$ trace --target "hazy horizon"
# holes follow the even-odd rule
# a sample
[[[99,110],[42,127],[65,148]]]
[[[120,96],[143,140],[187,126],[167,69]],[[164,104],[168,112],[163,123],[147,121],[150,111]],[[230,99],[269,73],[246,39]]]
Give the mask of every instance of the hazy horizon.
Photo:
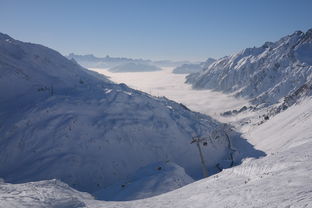
[[[28,0],[30,1],[0,0],[0,6],[1,31],[19,40],[42,44],[59,51],[64,55],[71,53],[82,55],[91,54],[101,58],[107,55],[114,57],[138,58],[156,60],[176,60],[203,61],[210,57],[217,58],[233,54],[247,47],[260,46],[266,41],[276,41],[281,37],[292,33],[298,30],[305,31],[312,28],[310,21],[312,17],[312,2],[307,0],[297,1],[288,0],[262,1],[250,1],[244,0],[234,1],[204,1],[200,0],[192,1],[183,0],[179,1],[175,0],[169,1],[162,0],[158,1],[133,0],[129,1],[116,0],[92,1],[62,1],[58,0],[50,1]]]

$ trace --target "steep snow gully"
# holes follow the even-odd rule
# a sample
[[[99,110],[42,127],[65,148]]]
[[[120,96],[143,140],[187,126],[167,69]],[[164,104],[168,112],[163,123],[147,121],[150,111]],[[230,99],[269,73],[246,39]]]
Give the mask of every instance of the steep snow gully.
[[[236,132],[226,125],[206,115],[194,112],[183,105],[162,97],[155,97],[122,84],[114,84],[105,77],[83,68],[74,61],[69,60],[55,51],[40,45],[18,41],[4,34],[0,34],[0,176],[7,183],[1,183],[1,201],[9,200],[11,196],[3,197],[11,189],[22,187],[43,186],[54,187],[52,192],[67,186],[52,182],[26,183],[40,180],[57,179],[80,191],[85,191],[95,195],[98,199],[113,200],[127,200],[144,198],[171,191],[202,178],[198,148],[190,142],[194,136],[206,137],[202,150],[210,176],[225,168],[239,164],[243,158],[264,156],[263,152],[255,149]],[[70,193],[77,193],[68,187]],[[28,194],[22,191],[18,194]],[[53,194],[47,197],[57,197]]]

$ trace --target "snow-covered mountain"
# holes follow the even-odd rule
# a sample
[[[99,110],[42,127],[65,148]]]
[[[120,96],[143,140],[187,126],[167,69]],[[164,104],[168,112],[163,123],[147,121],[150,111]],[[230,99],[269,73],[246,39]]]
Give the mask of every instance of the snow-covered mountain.
[[[140,59],[134,59],[122,57],[112,57],[107,55],[106,57],[97,57],[92,54],[86,55],[79,55],[72,53],[70,53],[67,57],[67,58],[76,60],[78,63],[85,67],[96,68],[111,68],[122,64],[129,63],[135,63],[148,64],[152,62],[150,60]]]
[[[201,72],[189,75],[187,78],[187,82],[192,84],[194,88],[204,88],[213,89],[225,92],[233,92],[237,95],[250,98],[253,104],[263,104],[268,105],[276,103],[282,98],[291,94],[308,82],[312,80],[312,28],[305,33],[298,31],[275,42],[267,42],[260,47],[248,48],[236,54],[219,59]]]
[[[195,182],[176,190],[158,196],[145,199],[125,202],[111,202],[95,200],[88,194],[76,191],[60,181],[54,180],[36,182],[20,184],[0,183],[0,207],[6,208],[25,207],[32,207],[41,208],[49,207],[53,208],[56,207],[121,208],[144,208],[148,207],[157,208],[166,208],[179,207],[192,208],[196,207],[201,208],[210,207],[214,208],[225,207],[233,208],[240,207],[244,208],[255,207],[266,207],[270,208],[279,207],[294,207],[298,208],[305,207],[310,208],[312,203],[311,183],[312,179],[311,173],[312,169],[311,151],[312,145],[311,139],[312,131],[310,127],[312,124],[312,99],[306,99],[295,105],[271,119],[265,124],[252,128],[244,134],[258,148],[265,150],[269,155],[259,159],[254,159],[250,158],[243,161],[241,165],[225,170],[218,174],[208,178]]]
[[[147,198],[174,190],[191,183],[195,181],[191,177],[186,174],[183,168],[178,165],[171,162],[158,162],[139,169],[136,173],[127,180],[112,185],[99,191],[94,194],[97,199],[109,201],[123,201]]]
[[[204,69],[208,67],[210,65],[216,60],[212,58],[208,58],[206,61],[196,64],[197,63],[189,64],[184,64],[173,69],[173,73],[180,74],[186,74],[199,72]]]
[[[263,116],[267,118],[267,119],[287,109],[291,106],[300,102],[306,98],[307,97],[311,97],[312,95],[312,80],[309,81],[300,87],[295,91],[286,96],[283,100],[276,104],[268,108],[266,113]]]
[[[173,71],[173,73],[180,74],[185,74],[194,73],[198,72],[202,70],[202,66],[199,64],[183,64],[183,65],[176,67]]]
[[[83,68],[52,50],[39,45],[20,42],[0,33],[0,175],[5,181],[0,180],[0,207],[8,208],[23,207],[47,207],[132,208],[211,207],[311,207],[312,201],[311,181],[312,115],[312,101],[311,97],[312,81],[308,79],[296,89],[290,90],[286,97],[270,107],[251,112],[241,111],[259,120],[260,113],[271,109],[274,116],[261,125],[244,122],[245,115],[233,115],[233,122],[240,131],[241,135],[208,117],[188,110],[184,105],[176,103],[165,98],[158,98],[129,88],[123,84],[117,85],[98,75]],[[235,159],[258,155],[258,159],[250,158],[244,159],[240,165],[225,170],[205,179],[192,183],[200,171],[199,158],[196,146],[190,144],[191,136],[208,135],[207,146],[202,146],[210,171],[217,167],[227,167]],[[125,202],[112,202],[96,200],[90,194],[77,191],[73,188],[90,192],[96,191],[93,195],[98,199],[122,200],[129,199],[141,199]],[[194,98],[198,100],[199,105],[208,105],[199,102],[204,98],[195,93]],[[219,98],[217,104],[223,106],[227,100]],[[291,85],[292,78],[287,78],[284,84]],[[42,180],[56,178],[65,181],[68,185],[58,180]],[[309,71],[308,58],[303,58]],[[246,138],[254,147],[245,141],[240,138]],[[173,189],[177,190],[156,196]],[[265,151],[266,155],[254,149]],[[20,183],[35,180],[44,181]],[[210,98],[218,95],[214,93]],[[272,93],[267,96],[276,95]]]
[[[132,63],[144,65],[151,65],[159,67],[175,67],[184,64],[189,63],[191,62],[185,61],[181,61],[161,60],[157,61],[146,59],[136,59],[121,57],[112,57],[107,55],[106,57],[97,57],[91,54],[87,55],[79,55],[72,53],[70,53],[67,57],[67,58],[76,60],[78,63],[85,67],[90,68],[113,68],[122,65],[130,63]]]
[[[203,147],[204,156],[211,174],[217,171],[216,165],[228,164],[227,161],[234,159],[229,139],[225,133],[222,125],[209,117],[198,113],[192,112],[183,105],[169,100],[163,97],[153,97],[145,93],[131,89],[124,84],[115,84],[100,76],[83,68],[73,61],[68,60],[57,52],[41,45],[20,42],[4,34],[0,34],[0,177],[9,182],[15,183],[56,178],[68,183],[71,187],[90,192],[98,191],[121,180],[125,180],[132,175],[140,168],[156,162],[170,161],[183,168],[188,176],[197,179],[201,177],[201,169],[198,152],[196,145],[190,143],[192,136],[208,136],[207,145]]]
[[[156,66],[148,64],[138,63],[131,62],[123,64],[110,68],[109,71],[112,72],[144,72],[157,71],[162,70],[162,69]]]

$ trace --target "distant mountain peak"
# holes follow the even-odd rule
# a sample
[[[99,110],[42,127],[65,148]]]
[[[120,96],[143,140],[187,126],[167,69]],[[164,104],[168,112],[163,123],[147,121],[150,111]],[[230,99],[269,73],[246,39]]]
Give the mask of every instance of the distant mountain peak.
[[[0,33],[0,40],[15,40],[8,35],[3,33],[2,33]]]

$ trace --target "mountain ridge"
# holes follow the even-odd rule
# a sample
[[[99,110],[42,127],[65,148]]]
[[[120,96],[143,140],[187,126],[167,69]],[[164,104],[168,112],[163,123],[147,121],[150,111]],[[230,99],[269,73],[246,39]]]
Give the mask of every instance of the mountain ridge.
[[[70,59],[74,59],[80,64],[85,67],[90,68],[111,68],[116,67],[120,65],[129,63],[144,64],[151,65],[159,67],[173,67],[187,63],[192,63],[188,61],[182,61],[160,60],[155,60],[136,58],[116,57],[112,57],[107,55],[106,57],[97,57],[92,54],[84,55],[79,55],[72,53],[71,53],[66,57]]]
[[[275,42],[265,42],[261,47],[247,48],[235,54],[219,59],[201,72],[189,75],[186,82],[192,84],[193,88],[198,89],[206,88],[221,91],[228,93],[233,93],[238,96],[249,98],[253,104],[258,105],[262,104],[267,105],[271,105],[277,103],[282,98],[293,92],[312,79],[312,59],[311,55],[312,51],[312,28],[305,33],[298,31],[286,36]]]

